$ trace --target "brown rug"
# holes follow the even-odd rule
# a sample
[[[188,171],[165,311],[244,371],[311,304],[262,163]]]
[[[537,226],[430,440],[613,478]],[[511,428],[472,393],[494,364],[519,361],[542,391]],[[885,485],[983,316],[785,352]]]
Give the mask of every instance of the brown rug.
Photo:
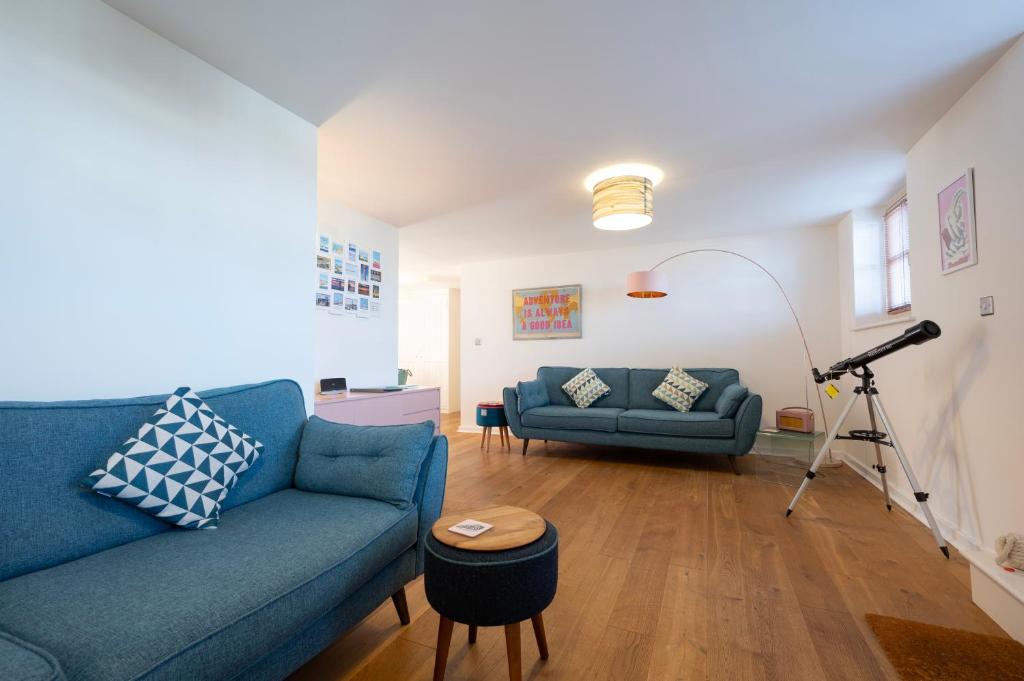
[[[1024,645],[1011,639],[976,633],[874,614],[867,614],[866,618],[889,659],[904,681],[1011,681],[1024,680]]]

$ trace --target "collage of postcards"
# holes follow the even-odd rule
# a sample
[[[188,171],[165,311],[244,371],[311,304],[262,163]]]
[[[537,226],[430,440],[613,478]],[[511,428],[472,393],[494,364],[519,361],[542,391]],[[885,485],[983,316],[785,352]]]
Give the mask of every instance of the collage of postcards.
[[[339,315],[348,314],[364,318],[380,316],[382,276],[381,250],[373,248],[362,248],[356,243],[336,240],[327,235],[318,232],[316,247],[316,293],[315,304],[318,309]]]

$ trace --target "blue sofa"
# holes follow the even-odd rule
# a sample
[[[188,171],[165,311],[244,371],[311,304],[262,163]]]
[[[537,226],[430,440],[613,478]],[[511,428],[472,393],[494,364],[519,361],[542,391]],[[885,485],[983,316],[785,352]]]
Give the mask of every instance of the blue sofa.
[[[505,413],[513,434],[522,439],[524,456],[531,438],[589,444],[632,447],[727,455],[735,471],[734,458],[748,453],[752,448],[761,419],[762,401],[759,395],[748,392],[732,413],[719,414],[715,406],[727,386],[739,383],[739,373],[733,369],[685,369],[688,373],[708,384],[689,412],[678,412],[653,396],[652,392],[666,377],[668,369],[594,368],[595,373],[612,390],[586,409],[578,408],[560,387],[583,369],[575,367],[549,366],[538,369],[537,378],[546,390],[546,404],[521,410],[517,388],[505,388],[503,392]]]
[[[227,497],[217,530],[181,530],[125,504],[79,487],[79,480],[119,447],[167,397],[44,403],[0,402],[0,680],[17,681],[60,679],[74,681],[246,679],[283,679],[392,596],[403,624],[408,622],[403,586],[422,571],[424,539],[441,510],[447,466],[447,440],[439,435],[411,461],[419,467],[412,506],[407,508],[375,499],[296,490],[294,478],[307,417],[300,387],[288,380],[199,392],[215,413],[264,442],[265,452]],[[353,440],[380,437],[380,433],[348,425]],[[343,453],[347,441],[327,443]]]

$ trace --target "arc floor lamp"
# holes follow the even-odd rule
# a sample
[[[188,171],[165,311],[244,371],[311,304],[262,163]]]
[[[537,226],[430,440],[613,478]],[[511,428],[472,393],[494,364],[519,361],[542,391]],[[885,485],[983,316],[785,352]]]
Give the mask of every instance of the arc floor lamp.
[[[737,257],[751,264],[765,274],[774,284],[784,299],[799,333],[809,368],[813,368],[814,364],[803,328],[792,302],[778,279],[767,269],[754,259],[732,250],[716,248],[699,248],[680,252],[663,259],[648,270],[632,272],[626,278],[626,295],[635,298],[659,298],[667,296],[669,291],[667,273],[657,268],[677,258],[698,253],[718,253]],[[828,422],[820,392],[816,383],[815,388],[825,432],[829,430]],[[832,459],[831,451],[829,451],[829,463],[833,465],[842,465]]]

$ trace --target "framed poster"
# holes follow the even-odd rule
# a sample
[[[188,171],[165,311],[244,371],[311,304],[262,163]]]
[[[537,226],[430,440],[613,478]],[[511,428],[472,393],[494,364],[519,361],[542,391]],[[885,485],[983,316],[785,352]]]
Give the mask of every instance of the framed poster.
[[[978,263],[973,177],[973,168],[968,168],[966,172],[938,194],[939,236],[941,270],[943,274],[948,274]]]
[[[581,285],[567,285],[513,290],[513,340],[581,338],[582,334],[581,319]]]

